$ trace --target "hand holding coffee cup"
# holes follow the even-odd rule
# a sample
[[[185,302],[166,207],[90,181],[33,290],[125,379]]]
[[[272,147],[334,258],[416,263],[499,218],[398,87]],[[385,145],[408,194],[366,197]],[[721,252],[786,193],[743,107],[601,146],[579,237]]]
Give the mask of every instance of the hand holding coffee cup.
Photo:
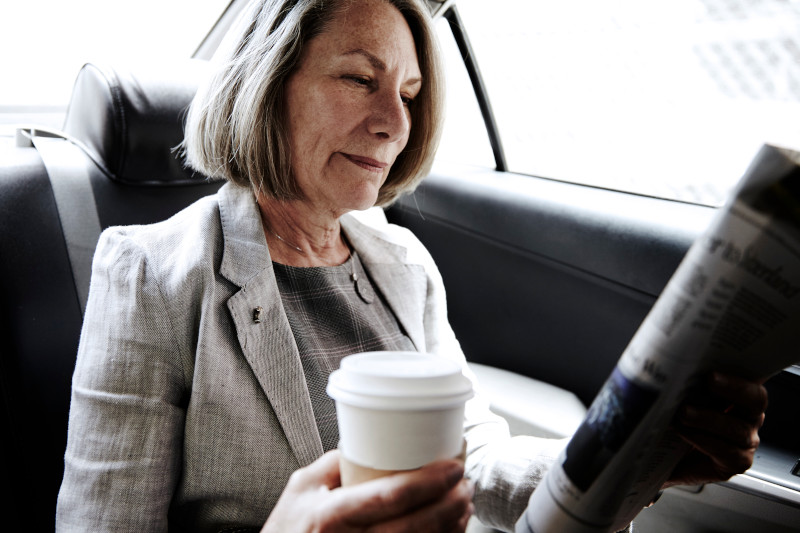
[[[341,480],[343,487],[401,471],[413,470],[436,460],[463,456],[463,423],[465,402],[473,396],[472,384],[461,372],[460,366],[454,361],[438,356],[414,352],[368,352],[345,357],[339,369],[330,375],[327,392],[336,401],[340,438]]]
[[[474,511],[472,485],[463,478],[463,465],[455,460],[436,461],[421,468],[347,487],[341,487],[339,463],[340,450],[332,450],[312,463],[294,472],[263,528],[260,533],[306,533],[318,531],[349,533],[356,531],[422,531],[434,533],[453,533],[465,531],[469,520]]]

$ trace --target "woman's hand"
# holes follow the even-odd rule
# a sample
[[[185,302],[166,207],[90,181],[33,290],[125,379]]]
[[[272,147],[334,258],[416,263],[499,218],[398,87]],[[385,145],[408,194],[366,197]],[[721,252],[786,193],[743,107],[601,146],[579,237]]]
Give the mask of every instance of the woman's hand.
[[[694,447],[674,469],[664,488],[680,484],[692,485],[725,480],[751,467],[759,441],[758,432],[764,421],[767,404],[767,392],[764,385],[733,376],[715,373],[711,377],[702,398],[693,397],[684,402],[676,417],[676,428],[683,439]]]
[[[331,451],[310,465],[295,472],[291,477],[282,495],[263,528],[261,533],[314,532],[432,532],[463,532],[473,511],[471,482],[463,479],[463,465],[455,460],[438,461],[417,470],[405,472],[344,488],[340,486],[339,451]]]

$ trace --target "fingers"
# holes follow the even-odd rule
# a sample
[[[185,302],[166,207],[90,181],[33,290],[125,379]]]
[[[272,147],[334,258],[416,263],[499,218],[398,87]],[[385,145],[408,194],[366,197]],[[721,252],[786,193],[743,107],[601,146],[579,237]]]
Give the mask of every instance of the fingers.
[[[703,396],[688,400],[680,409],[677,416],[678,430],[682,438],[693,446],[697,452],[676,471],[677,478],[717,481],[727,479],[750,468],[760,441],[758,431],[764,422],[764,411],[767,405],[767,391],[761,384],[730,375],[712,374]]]
[[[663,484],[662,489],[677,485],[699,485],[711,482],[723,481],[728,479],[738,472],[732,471],[721,465],[699,450],[695,449],[688,453],[686,457],[676,466],[667,482]]]
[[[339,515],[345,523],[354,527],[365,526],[409,515],[411,512],[442,499],[463,480],[463,464],[454,460],[436,462],[419,469],[381,478],[340,490],[337,495],[341,501],[337,502]]]
[[[321,457],[309,465],[294,472],[290,478],[289,485],[296,490],[301,490],[314,487],[323,486],[329,489],[340,487],[339,450],[333,450],[326,453]]]
[[[463,533],[472,511],[472,483],[463,479],[463,463],[455,460],[439,461],[413,471],[396,474],[350,487],[340,487],[339,452],[333,451],[292,474],[288,483],[262,531],[271,533],[285,531],[290,527],[294,530],[323,531],[345,533],[360,533],[374,531],[384,533],[429,531],[446,533],[455,532]]]
[[[708,390],[729,403],[727,412],[734,412],[740,419],[756,422],[763,422],[763,416],[768,404],[768,397],[766,388],[760,383],[749,381],[733,375],[714,373],[711,378]]]
[[[701,449],[705,447],[703,443],[712,446],[716,443],[719,448],[724,443],[743,450],[755,450],[759,443],[758,430],[763,420],[763,416],[756,422],[745,421],[730,413],[719,413],[714,411],[699,409],[691,405],[684,405],[679,412],[678,419],[682,427],[681,432],[684,436],[693,435],[692,444]]]
[[[453,533],[463,533],[475,509],[472,503],[473,485],[469,480],[462,480],[440,500],[408,514],[378,525],[368,528],[366,532],[397,533],[418,533],[422,531]]]
[[[758,443],[757,433],[753,439],[748,440],[749,445],[741,445],[732,443],[713,434],[698,430],[683,429],[680,436],[689,443],[706,458],[706,466],[704,471],[695,473],[706,481],[718,481],[725,480],[736,474],[744,472],[751,467]],[[696,466],[700,467],[702,463],[698,461]]]
[[[687,401],[681,408],[678,414],[678,420],[685,429],[694,429],[697,436],[707,435],[745,450],[755,449],[759,445],[758,431],[763,424],[767,402],[767,391],[763,385],[734,376],[714,373],[708,382],[707,395],[708,404],[701,401]],[[703,438],[704,443],[710,439]]]
[[[302,531],[321,530],[312,527],[315,523],[315,518],[312,511],[319,508],[324,507],[326,501],[330,500],[331,489],[340,486],[339,461],[339,454],[336,450],[327,453],[306,467],[297,470],[291,475],[287,484],[276,505],[262,529],[262,533],[281,533],[287,531]]]

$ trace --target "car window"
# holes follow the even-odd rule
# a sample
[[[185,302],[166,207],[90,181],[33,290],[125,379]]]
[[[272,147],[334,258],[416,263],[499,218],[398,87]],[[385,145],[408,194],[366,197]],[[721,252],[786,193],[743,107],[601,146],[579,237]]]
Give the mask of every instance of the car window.
[[[458,0],[457,6],[478,61],[500,133],[508,167],[511,171],[708,205],[720,205],[762,143],[773,142],[794,147],[800,146],[800,2],[792,0],[675,0],[668,2],[565,0],[560,2],[536,0]],[[474,130],[448,127],[447,145],[464,145],[463,157],[469,157]]]
[[[464,63],[462,59],[448,21],[440,17],[436,23],[440,45],[445,59],[446,95],[446,114],[445,125],[437,155],[437,161],[444,161],[489,168],[495,166],[495,161],[487,131],[484,125],[479,106]]]
[[[0,67],[3,81],[0,85],[0,127],[15,123],[31,122],[59,128],[69,99],[73,82],[81,66],[87,62],[110,62],[116,64],[159,61],[191,56],[225,8],[230,0],[205,0],[201,2],[186,0],[121,2],[104,0],[27,0],[15,2],[9,1],[0,3]]]

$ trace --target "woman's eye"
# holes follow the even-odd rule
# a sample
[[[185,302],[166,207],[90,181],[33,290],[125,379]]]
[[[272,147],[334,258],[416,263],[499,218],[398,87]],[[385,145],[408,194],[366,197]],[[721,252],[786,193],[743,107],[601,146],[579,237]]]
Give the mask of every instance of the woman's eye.
[[[360,76],[352,75],[348,75],[350,76],[345,76],[345,80],[346,79],[354,83],[365,87],[369,87],[372,83],[370,79]]]
[[[413,97],[405,96],[401,96],[401,100],[402,100],[405,106],[410,106],[413,104],[414,100],[414,98]]]

